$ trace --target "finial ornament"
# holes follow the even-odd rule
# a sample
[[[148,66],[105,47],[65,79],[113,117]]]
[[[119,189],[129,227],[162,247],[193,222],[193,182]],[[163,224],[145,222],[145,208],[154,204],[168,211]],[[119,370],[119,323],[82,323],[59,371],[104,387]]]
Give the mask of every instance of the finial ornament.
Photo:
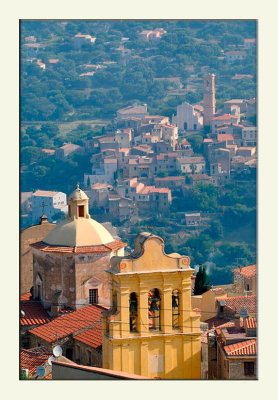
[[[80,189],[79,183],[77,183],[76,188],[76,189]]]

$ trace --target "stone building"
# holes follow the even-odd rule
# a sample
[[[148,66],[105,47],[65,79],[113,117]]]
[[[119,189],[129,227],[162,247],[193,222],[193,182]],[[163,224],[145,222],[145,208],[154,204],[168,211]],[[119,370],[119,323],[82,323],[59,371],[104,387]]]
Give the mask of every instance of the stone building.
[[[256,337],[257,323],[256,318],[243,318],[242,322],[238,313],[234,320],[234,326],[220,328],[216,330],[217,358],[217,378],[222,379],[253,380],[257,378],[257,364],[256,360],[257,356],[257,341]]]
[[[88,212],[88,197],[78,186],[69,197],[68,204],[69,211],[66,219],[60,223],[41,241],[31,244],[33,251],[33,282],[34,290],[33,295],[35,299],[39,299],[45,308],[51,308],[53,316],[61,306],[69,306],[76,309],[89,304],[110,305],[110,297],[108,275],[104,272],[110,266],[110,257],[114,255],[123,255],[124,243],[114,239],[110,233],[100,224],[91,218]]]
[[[157,377],[164,379],[201,379],[201,344],[200,315],[191,309],[191,276],[193,271],[190,267],[189,257],[173,253],[167,256],[164,251],[164,243],[162,239],[144,231],[135,238],[135,249],[128,257],[111,257],[111,267],[108,271],[111,281],[112,299],[111,308],[102,314],[103,320],[103,367],[115,370],[142,375],[152,378]]]
[[[30,290],[33,285],[33,264],[32,249],[30,246],[30,244],[37,242],[43,239],[56,225],[48,222],[47,216],[42,215],[40,219],[40,223],[36,225],[31,226],[25,229],[21,232],[20,239],[21,244],[20,265],[20,290],[21,294],[24,294],[30,291]]]
[[[234,293],[236,293],[242,295],[256,295],[256,265],[249,265],[251,266],[241,267],[233,270],[233,287]]]

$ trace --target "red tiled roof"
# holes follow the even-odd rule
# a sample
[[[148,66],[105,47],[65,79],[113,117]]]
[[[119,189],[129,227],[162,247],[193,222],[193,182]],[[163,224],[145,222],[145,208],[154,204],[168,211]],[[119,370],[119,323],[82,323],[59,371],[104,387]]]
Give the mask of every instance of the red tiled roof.
[[[22,311],[25,313],[25,317],[20,316],[20,324],[23,326],[39,325],[47,323],[51,321],[50,317],[44,309],[39,301],[34,300],[30,300],[31,294],[27,293],[21,296],[20,309]]]
[[[60,192],[55,191],[51,191],[37,190],[34,194],[33,192],[33,196],[39,196],[48,197],[52,197],[59,193]]]
[[[31,294],[30,292],[23,294],[20,296],[20,300],[23,301],[30,300]]]
[[[211,120],[224,120],[237,119],[238,117],[233,115],[227,114],[225,114],[223,115],[211,118]]]
[[[91,325],[98,323],[101,319],[101,313],[105,308],[95,305],[89,305],[78,310],[61,316],[44,325],[35,328],[30,330],[30,333],[44,340],[49,343],[53,343],[59,339],[63,338]]]
[[[113,242],[105,245],[87,246],[74,247],[68,246],[61,246],[49,245],[45,243],[42,241],[30,244],[30,246],[44,252],[49,252],[72,253],[78,253],[76,254],[85,253],[94,253],[111,252],[112,250],[116,250],[122,248],[127,245],[126,244],[126,243],[116,240]]]
[[[79,341],[91,347],[96,348],[102,346],[102,326],[101,324],[86,330],[74,336],[74,339]]]
[[[50,154],[54,154],[55,152],[55,150],[49,149],[42,149],[43,152]]]
[[[167,188],[153,188],[155,189],[151,189],[150,192],[151,193],[171,193],[171,190]]]
[[[149,190],[156,188],[153,186],[145,186],[137,193],[142,194],[147,194],[151,191]]]
[[[256,329],[257,327],[257,319],[255,318],[245,318],[245,323],[246,329]]]
[[[248,278],[250,278],[256,276],[256,263],[255,265],[245,266],[247,267],[242,267],[233,270],[233,273],[238,274],[238,273]]]
[[[256,295],[251,295],[249,296],[242,296],[228,297],[224,299],[225,302],[225,306],[230,308],[237,313],[239,313],[242,308],[246,308],[248,313],[252,314],[256,313]],[[219,301],[221,300],[216,300]]]
[[[256,339],[251,339],[253,340],[249,340],[238,343],[235,343],[230,345],[224,346],[224,350],[228,356],[241,356],[245,355],[249,356],[251,355],[255,356],[257,353],[257,348]]]
[[[159,177],[155,178],[155,181],[184,181],[185,179],[185,177],[183,176],[171,176],[167,177]]]
[[[229,134],[218,134],[217,136],[217,140],[221,142],[223,141],[230,140],[228,141],[233,141],[234,139],[233,135]]]
[[[34,348],[26,350],[27,349],[21,349],[20,354],[20,368],[23,369],[28,369],[31,376],[35,374],[36,374],[37,367],[43,365],[47,362],[48,358],[52,356],[52,353],[46,348],[42,346],[40,347]]]

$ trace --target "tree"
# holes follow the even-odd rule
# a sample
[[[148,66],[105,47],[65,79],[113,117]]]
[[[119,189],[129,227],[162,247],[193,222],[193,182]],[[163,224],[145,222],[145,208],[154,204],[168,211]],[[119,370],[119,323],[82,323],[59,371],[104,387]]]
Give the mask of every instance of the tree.
[[[203,137],[200,135],[195,135],[186,139],[188,140],[188,141],[191,145],[194,153],[202,153],[202,149]]]
[[[215,220],[211,222],[211,225],[209,231],[211,237],[215,240],[217,240],[223,238],[223,227],[220,221],[216,220]]]
[[[201,264],[198,271],[196,275],[194,291],[194,295],[200,295],[207,291],[208,289],[209,283],[208,278],[205,267]]]
[[[21,160],[23,165],[29,165],[33,163],[37,162],[43,158],[43,153],[41,149],[37,147],[26,147],[22,150],[21,155]]]

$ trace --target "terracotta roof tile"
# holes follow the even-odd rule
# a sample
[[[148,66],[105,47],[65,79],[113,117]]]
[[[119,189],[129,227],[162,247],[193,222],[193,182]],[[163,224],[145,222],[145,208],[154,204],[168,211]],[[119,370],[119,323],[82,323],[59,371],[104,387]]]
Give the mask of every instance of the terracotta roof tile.
[[[21,296],[20,309],[22,311],[25,313],[25,317],[20,317],[20,324],[23,326],[39,325],[47,323],[51,321],[50,317],[44,309],[39,301],[33,300],[30,299],[31,295],[32,294],[28,293],[26,294]]]
[[[76,311],[63,315],[44,325],[35,328],[30,330],[30,333],[44,340],[49,343],[53,343],[59,339],[66,337],[82,329],[90,326],[97,323],[101,321],[101,312],[106,309],[97,305],[88,305]]]
[[[247,340],[239,343],[235,343],[230,345],[224,346],[224,350],[228,356],[241,356],[245,355],[249,356],[251,355],[255,356],[257,353],[257,346],[256,341],[257,340],[253,339],[251,340]]]
[[[256,295],[252,295],[248,296],[242,296],[228,297],[224,299],[225,303],[225,306],[228,307],[237,313],[239,313],[242,308],[246,308],[248,313],[251,314],[255,314],[256,312]],[[220,300],[221,299],[217,300],[219,302]]]
[[[20,354],[20,368],[23,369],[28,369],[31,376],[35,374],[36,374],[37,367],[45,364],[50,356],[52,356],[52,353],[45,347],[41,346],[41,347],[34,348],[26,350],[27,349],[21,349]]]
[[[238,269],[234,269],[233,272],[234,274],[238,274],[238,273],[248,278],[256,276],[256,264],[254,265],[252,265],[244,267],[239,267]]]
[[[33,192],[33,196],[38,196],[42,197],[40,196],[47,197],[52,197],[59,193],[60,192],[54,191],[49,191],[37,190],[34,194]]]
[[[225,114],[223,115],[211,118],[212,122],[214,120],[218,121],[216,120],[225,120],[236,119],[239,117],[232,115],[229,114]]]
[[[96,348],[102,346],[102,326],[101,324],[86,330],[74,336],[74,339],[79,341],[91,347]]]
[[[221,142],[223,141],[230,140],[228,141],[233,141],[234,139],[233,135],[229,134],[217,134],[217,140]]]
[[[247,318],[246,317],[245,322],[246,329],[256,329],[257,327],[257,319],[255,318]]]
[[[49,245],[45,243],[42,241],[34,243],[33,242],[30,246],[35,248],[44,252],[48,252],[69,253],[75,253],[79,254],[86,253],[95,253],[110,252],[112,248],[112,250],[116,250],[122,248],[127,245],[126,244],[126,243],[116,240],[114,242],[107,244],[104,245],[88,246],[73,247],[69,246],[61,246]]]

